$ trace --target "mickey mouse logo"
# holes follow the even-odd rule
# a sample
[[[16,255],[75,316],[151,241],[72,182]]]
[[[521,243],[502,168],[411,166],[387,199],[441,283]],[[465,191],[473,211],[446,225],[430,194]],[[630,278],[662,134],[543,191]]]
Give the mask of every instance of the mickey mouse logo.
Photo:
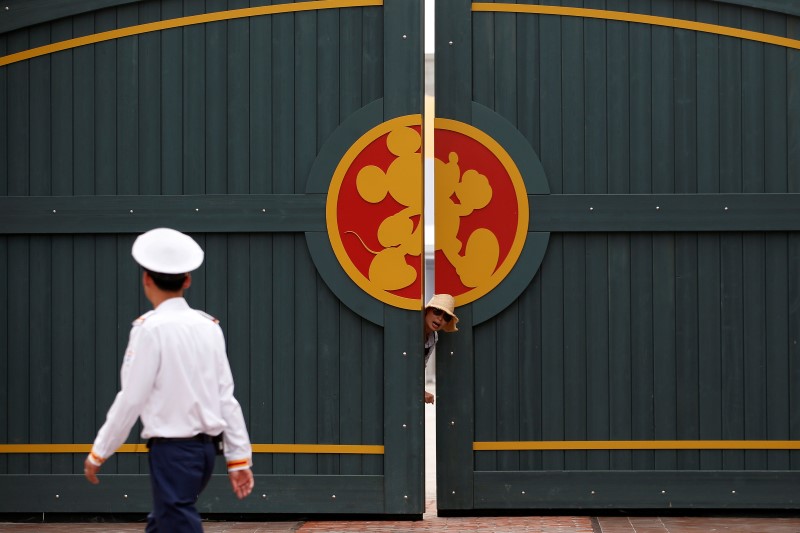
[[[422,283],[422,191],[421,116],[414,115],[397,118],[380,124],[363,135],[346,153],[338,165],[331,181],[326,208],[328,234],[336,257],[350,278],[363,290],[379,300],[396,307],[414,310],[421,309]]]
[[[435,119],[435,278],[436,292],[453,294],[458,305],[469,303],[490,292],[508,275],[518,259],[525,244],[529,220],[529,207],[526,189],[521,174],[511,158],[498,142],[482,131],[468,124],[448,119]]]

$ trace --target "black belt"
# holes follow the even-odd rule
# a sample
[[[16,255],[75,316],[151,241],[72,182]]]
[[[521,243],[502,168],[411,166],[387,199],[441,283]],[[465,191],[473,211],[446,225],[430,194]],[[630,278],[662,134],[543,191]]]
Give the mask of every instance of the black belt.
[[[217,455],[221,454],[222,449],[221,445],[222,439],[222,432],[219,435],[215,436],[204,434],[200,434],[190,437],[167,438],[165,437],[152,437],[147,440],[147,448],[152,448],[154,444],[158,443],[179,442],[195,441],[211,443],[215,444],[217,451]]]

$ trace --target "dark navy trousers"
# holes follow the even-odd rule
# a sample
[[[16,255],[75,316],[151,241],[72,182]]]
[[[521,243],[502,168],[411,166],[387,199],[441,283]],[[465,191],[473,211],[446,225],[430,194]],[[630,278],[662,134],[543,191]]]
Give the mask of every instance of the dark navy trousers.
[[[212,474],[216,455],[214,445],[210,442],[184,440],[160,441],[152,444],[148,455],[153,499],[153,510],[148,516],[146,533],[194,533],[203,531],[201,519],[195,505],[200,494],[206,486]]]

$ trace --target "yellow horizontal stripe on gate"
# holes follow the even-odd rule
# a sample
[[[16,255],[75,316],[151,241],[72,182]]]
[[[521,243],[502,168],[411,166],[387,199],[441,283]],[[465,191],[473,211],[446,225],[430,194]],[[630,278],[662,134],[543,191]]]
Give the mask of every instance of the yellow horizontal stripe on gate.
[[[383,4],[383,0],[314,0],[310,1],[238,9],[202,14],[137,25],[66,40],[0,57],[0,67],[13,63],[49,54],[82,46],[147,33],[169,29],[194,25],[267,15],[318,10],[357,7],[379,6]]]
[[[319,454],[349,454],[380,455],[384,454],[384,445],[336,445],[314,444],[252,444],[253,453],[288,453]]]
[[[665,17],[632,13],[594,9],[536,5],[527,5],[500,3],[485,3],[477,2],[472,4],[472,11],[479,12],[505,12],[565,16],[620,21],[675,28],[732,37],[796,49],[800,49],[800,40],[792,39],[759,32],[712,24]]]
[[[581,450],[770,450],[793,450],[800,449],[800,440],[629,440],[625,441],[513,441],[473,442],[473,451],[558,451]]]
[[[252,444],[253,453],[325,454],[346,454],[379,455],[384,454],[384,445],[350,445],[316,444]],[[0,444],[0,454],[46,454],[69,453],[90,453],[92,444]],[[124,444],[115,453],[144,453],[149,451],[145,443],[138,444]]]

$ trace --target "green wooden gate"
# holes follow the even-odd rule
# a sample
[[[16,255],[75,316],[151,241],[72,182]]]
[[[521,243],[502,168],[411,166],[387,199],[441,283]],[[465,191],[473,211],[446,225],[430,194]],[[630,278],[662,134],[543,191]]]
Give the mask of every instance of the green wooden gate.
[[[353,186],[340,162],[351,155],[351,174],[358,164],[390,165],[386,123],[405,132],[407,149],[419,135],[422,107],[422,11],[418,0],[329,0],[274,4],[244,0],[47,0],[10,0],[0,12],[0,377],[4,394],[0,395],[0,512],[142,513],[151,508],[146,460],[136,427],[127,445],[104,466],[100,487],[91,486],[81,477],[83,458],[117,391],[119,367],[132,320],[147,309],[129,247],[137,233],[167,225],[193,234],[206,250],[206,260],[187,295],[190,304],[218,317],[226,334],[233,373],[254,446],[256,491],[241,503],[232,496],[222,465],[198,505],[203,513],[360,513],[420,516],[424,510],[422,349],[420,339],[421,277],[402,295],[403,305],[390,305],[364,292],[358,270],[348,272],[331,243],[338,205],[328,191],[335,176],[342,192]],[[391,187],[422,193],[422,156],[412,149],[403,179]],[[407,254],[409,268],[420,267],[422,243],[407,239],[418,250]]]
[[[472,168],[503,185],[524,183],[527,194],[504,207],[525,222],[526,240],[520,250],[508,244],[515,233],[490,218],[471,223],[478,212],[442,227],[439,206],[451,192],[447,183],[437,193],[436,291],[457,293],[460,332],[442,337],[437,356],[438,509],[443,513],[485,509],[584,508],[799,508],[800,366],[800,97],[800,6],[785,0],[590,0],[502,3],[438,0],[436,16],[436,159],[443,170],[452,151],[462,173]],[[469,281],[438,243],[468,243],[482,229],[475,246],[484,245],[508,274]],[[486,147],[486,157],[469,159],[479,145]]]

